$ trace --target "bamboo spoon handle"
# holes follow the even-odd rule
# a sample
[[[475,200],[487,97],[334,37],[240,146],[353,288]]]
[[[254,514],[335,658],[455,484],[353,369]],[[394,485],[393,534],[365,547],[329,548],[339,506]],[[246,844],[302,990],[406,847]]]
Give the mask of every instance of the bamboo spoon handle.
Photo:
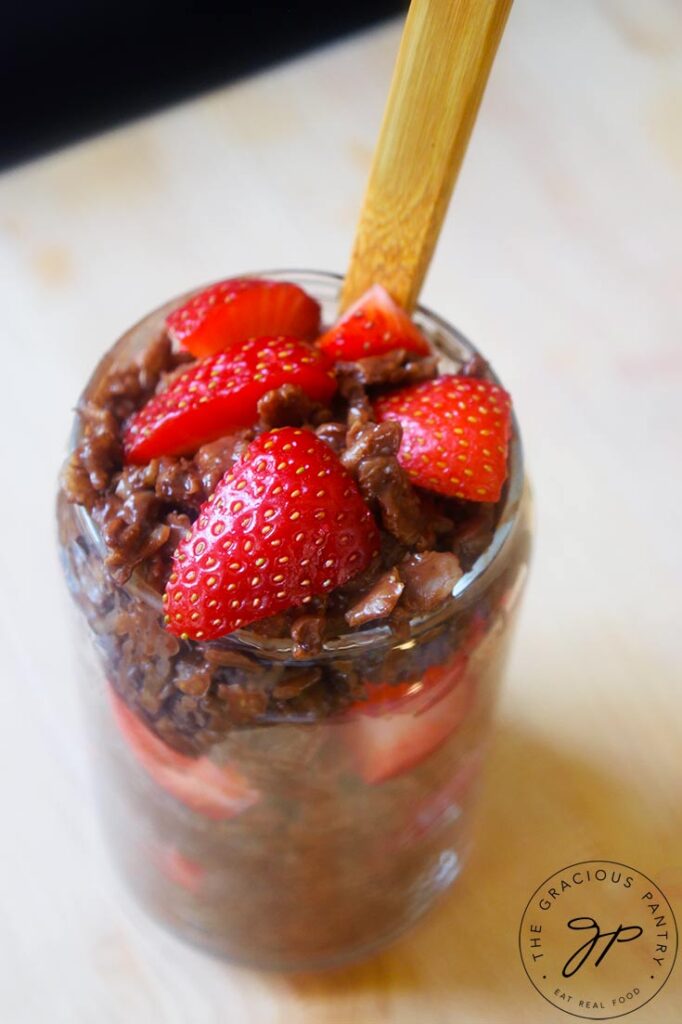
[[[374,283],[381,283],[408,311],[414,307],[434,249],[511,4],[513,0],[413,0],[410,5],[355,240],[342,297],[342,308],[348,305]]]

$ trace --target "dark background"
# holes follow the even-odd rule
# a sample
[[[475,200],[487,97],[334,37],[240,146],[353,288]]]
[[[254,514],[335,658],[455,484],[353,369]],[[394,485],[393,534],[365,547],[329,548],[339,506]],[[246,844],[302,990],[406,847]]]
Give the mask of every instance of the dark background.
[[[305,0],[277,3],[198,3],[150,0],[5,0],[0,18],[0,166],[4,167],[263,67],[406,10],[408,0],[349,0],[345,3]]]

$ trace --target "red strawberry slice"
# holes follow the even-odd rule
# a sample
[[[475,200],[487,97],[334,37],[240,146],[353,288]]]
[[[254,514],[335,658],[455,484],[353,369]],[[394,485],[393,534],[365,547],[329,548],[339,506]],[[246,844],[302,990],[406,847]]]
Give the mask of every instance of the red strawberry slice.
[[[289,335],[313,340],[319,332],[320,314],[319,304],[297,285],[291,283],[249,278],[227,280],[211,286],[168,315],[166,323],[170,336],[197,357],[210,355],[253,337],[267,335]]]
[[[126,705],[123,700],[111,691],[114,718],[129,747],[144,770],[162,789],[195,812],[213,820],[225,820],[233,817],[250,807],[259,800],[259,795],[237,769],[228,765],[217,765],[204,755],[195,759],[179,753],[160,740]]]
[[[199,361],[173,380],[169,387],[155,396],[131,418],[123,438],[127,462],[144,463],[158,456],[194,453],[202,444],[215,440],[236,428],[250,426],[257,418],[257,403],[262,396],[286,383],[297,385],[314,401],[327,402],[336,390],[336,380],[325,355],[305,341],[288,337],[263,337],[242,342],[223,352]]]
[[[199,863],[185,856],[175,846],[163,846],[158,849],[155,857],[158,868],[169,881],[195,895],[201,890],[206,872]]]
[[[394,684],[383,682],[368,684],[367,696],[363,699],[353,702],[343,714],[353,719],[358,713],[375,717],[382,717],[390,713],[420,713],[426,710],[442,696],[444,688],[449,688],[464,670],[467,655],[457,653],[447,667],[447,672],[443,666],[429,668],[421,677]]]
[[[250,444],[242,459],[223,477],[211,499],[204,504],[188,538],[179,543],[165,595],[167,627],[171,632],[197,640],[212,639],[289,608],[308,603],[314,596],[328,593],[366,568],[379,549],[379,533],[375,522],[354,481],[330,447],[308,430],[288,427],[264,433]]]
[[[469,659],[461,652],[445,665],[428,669],[421,679],[395,687],[387,686],[375,687],[378,696],[372,695],[368,702],[358,701],[347,714],[357,711],[357,717],[342,726],[346,742],[352,751],[358,772],[366,782],[371,784],[383,782],[413,768],[440,747],[461,724],[470,706],[473,690],[473,675],[465,670]],[[404,687],[402,699],[391,697],[390,692]]]
[[[403,433],[398,459],[414,483],[424,488],[448,496],[475,501],[496,502],[507,475],[508,444],[511,433],[511,399],[504,390],[490,381],[454,376],[444,376],[437,379],[411,386],[378,399],[374,407],[378,422],[393,420],[400,423]]]
[[[335,360],[355,360],[384,353],[399,348],[422,355],[430,354],[430,344],[402,308],[396,304],[387,291],[381,285],[375,284],[362,297],[347,310],[334,326],[319,338],[317,344]]]

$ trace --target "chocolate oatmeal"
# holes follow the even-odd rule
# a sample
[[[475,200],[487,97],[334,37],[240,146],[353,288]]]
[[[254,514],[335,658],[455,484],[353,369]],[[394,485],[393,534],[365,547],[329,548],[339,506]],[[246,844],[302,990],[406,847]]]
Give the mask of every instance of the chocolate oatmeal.
[[[117,856],[144,903],[184,934],[237,959],[276,967],[329,962],[382,941],[421,913],[434,898],[445,851],[454,849],[453,878],[466,841],[459,821],[469,802],[508,634],[509,600],[527,555],[527,527],[518,513],[511,536],[477,583],[467,587],[465,578],[491,551],[515,481],[507,479],[497,501],[466,499],[473,487],[446,456],[420,455],[413,419],[405,429],[387,398],[406,400],[450,373],[488,388],[488,364],[460,342],[438,349],[410,334],[409,346],[325,363],[301,341],[287,347],[286,330],[277,328],[265,355],[256,351],[241,392],[229,382],[210,440],[197,404],[197,445],[162,423],[158,453],[138,458],[129,438],[145,453],[156,443],[152,411],[187,385],[190,411],[194,368],[204,361],[215,368],[205,380],[222,388],[223,355],[193,357],[178,341],[178,314],[145,322],[99,368],[78,406],[75,444],[62,473],[58,513],[65,574],[95,647],[103,682],[88,698],[105,741],[98,745],[102,798]],[[269,553],[254,558],[246,600],[273,602],[277,610],[203,641],[189,614],[207,605],[188,588],[187,623],[172,630],[175,595],[201,532],[226,528],[218,515],[222,495],[249,495],[248,459],[291,429],[322,459],[353,507],[363,507],[369,525],[357,535],[359,568],[292,601],[258,590]],[[299,563],[296,545],[315,548],[312,523],[272,553]],[[286,516],[306,515],[309,480],[303,467]],[[278,384],[255,398],[249,420],[242,409],[259,375]],[[279,574],[288,586],[309,584],[299,564]],[[278,382],[280,370],[302,359],[296,382]],[[341,528],[324,535],[329,553],[341,544]],[[313,306],[305,306],[310,338],[316,332]],[[223,536],[236,545],[237,519]],[[203,319],[201,346],[212,343]],[[213,570],[200,564],[198,585]],[[218,595],[229,621],[230,602]],[[246,551],[257,534],[246,532]]]

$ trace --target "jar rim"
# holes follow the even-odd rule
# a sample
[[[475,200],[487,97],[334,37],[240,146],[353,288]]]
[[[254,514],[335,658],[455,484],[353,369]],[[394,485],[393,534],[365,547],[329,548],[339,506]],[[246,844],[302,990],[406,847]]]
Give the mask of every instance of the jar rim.
[[[512,408],[512,432],[509,448],[509,468],[503,503],[491,542],[454,586],[451,595],[432,611],[409,619],[409,639],[398,640],[386,623],[371,628],[340,633],[324,641],[322,649],[312,660],[371,650],[393,643],[396,649],[409,649],[422,634],[449,619],[468,604],[501,559],[518,520],[525,484],[523,447],[516,415]],[[476,347],[454,326],[422,304],[417,304],[413,316],[440,355],[453,360],[452,348],[457,346],[463,355],[481,355]],[[293,282],[309,289],[317,300],[338,301],[343,275],[334,272],[293,269],[239,273],[240,278],[263,278]],[[244,628],[212,641],[190,641],[202,648],[236,646],[276,660],[291,658],[294,643],[290,637],[267,637]],[[164,318],[171,309],[211,286],[213,282],[185,293],[163,304],[145,315],[123,334],[98,362],[81,396],[82,401],[105,370],[112,365],[117,348],[155,319]],[[135,570],[126,584],[115,584],[134,597],[145,601],[163,614],[161,595],[141,579]],[[104,559],[107,549],[100,530],[87,510],[81,505],[73,505],[82,527]],[[72,450],[80,440],[81,420],[76,414],[71,435]],[[486,378],[503,387],[500,380],[486,359]],[[326,287],[329,293],[325,296],[319,293]]]

